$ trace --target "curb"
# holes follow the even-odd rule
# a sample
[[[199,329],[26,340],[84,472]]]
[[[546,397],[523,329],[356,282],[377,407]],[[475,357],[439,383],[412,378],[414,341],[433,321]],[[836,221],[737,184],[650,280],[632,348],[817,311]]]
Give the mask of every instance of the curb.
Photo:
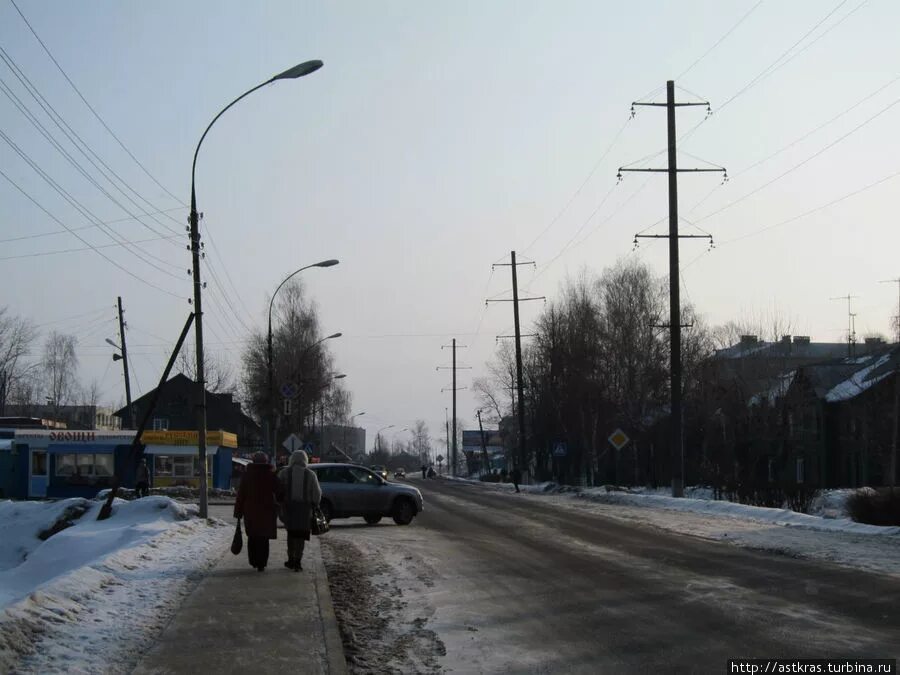
[[[334,675],[346,675],[348,672],[345,654],[331,595],[327,572],[322,554],[320,540],[317,540],[317,545],[315,588],[325,640],[325,648],[329,674]]]

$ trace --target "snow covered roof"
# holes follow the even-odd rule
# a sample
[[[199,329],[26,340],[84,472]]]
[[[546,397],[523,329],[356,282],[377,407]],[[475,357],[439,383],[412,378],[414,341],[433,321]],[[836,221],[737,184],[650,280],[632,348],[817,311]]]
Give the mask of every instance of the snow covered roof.
[[[863,393],[879,382],[885,379],[897,371],[900,360],[900,350],[896,349],[879,357],[871,357],[866,365],[830,389],[825,395],[825,401],[830,402],[837,402],[849,400]]]
[[[778,398],[783,398],[787,393],[796,376],[796,370],[791,370],[778,376],[777,380],[773,386],[752,396],[748,404],[750,406],[759,405],[764,401],[771,405],[775,405]]]

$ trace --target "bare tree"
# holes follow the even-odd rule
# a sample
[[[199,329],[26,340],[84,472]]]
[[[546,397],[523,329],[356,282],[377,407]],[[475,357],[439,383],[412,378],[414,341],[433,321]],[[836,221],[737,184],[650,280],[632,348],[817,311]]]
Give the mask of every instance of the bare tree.
[[[230,363],[219,354],[205,349],[204,354],[204,373],[207,391],[214,393],[232,392],[235,388],[235,381],[234,370]],[[176,371],[183,374],[189,378],[196,381],[196,353],[193,347],[186,343],[182,346],[174,367]]]
[[[0,414],[4,414],[6,403],[22,397],[28,399],[26,403],[32,403],[33,390],[30,384],[29,369],[33,370],[33,364],[27,364],[23,361],[28,355],[37,332],[32,323],[26,319],[16,316],[10,315],[6,307],[1,307],[0,312]]]
[[[424,463],[430,455],[432,450],[430,437],[428,428],[424,420],[416,420],[411,430],[412,438],[410,451],[418,457]]]
[[[57,415],[60,407],[71,402],[77,390],[77,380],[78,358],[76,353],[77,339],[73,336],[54,331],[49,334],[45,344],[43,364],[45,383],[45,390],[50,404],[53,408]]]

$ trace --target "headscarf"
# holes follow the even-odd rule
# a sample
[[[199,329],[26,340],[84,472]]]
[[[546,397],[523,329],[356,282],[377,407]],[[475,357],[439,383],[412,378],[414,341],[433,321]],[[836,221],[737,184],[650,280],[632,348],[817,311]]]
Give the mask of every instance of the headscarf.
[[[304,494],[304,484],[306,469],[308,462],[308,457],[305,451],[300,450],[292,453],[289,462],[289,466],[291,485],[291,495],[293,501],[304,501],[306,496]]]

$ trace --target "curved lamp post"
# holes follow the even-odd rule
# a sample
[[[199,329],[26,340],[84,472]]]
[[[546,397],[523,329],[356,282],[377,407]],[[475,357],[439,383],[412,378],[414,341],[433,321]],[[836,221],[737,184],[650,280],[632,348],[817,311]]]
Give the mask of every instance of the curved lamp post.
[[[359,416],[366,415],[365,411],[358,413],[350,416],[349,420],[349,424],[348,426],[352,426],[353,422],[353,419]],[[347,445],[346,442],[347,427],[345,425],[343,436],[344,436],[343,443],[344,447],[343,450],[345,455],[349,456],[346,452]]]
[[[190,228],[190,245],[192,256],[192,274],[194,289],[193,298],[195,319],[197,387],[198,449],[201,468],[200,477],[200,492],[199,515],[204,519],[208,514],[206,450],[206,407],[203,346],[200,262],[199,215],[197,210],[195,186],[195,173],[198,154],[204,139],[219,117],[239,101],[262,87],[278,80],[294,79],[313,73],[324,65],[319,59],[299,64],[250,89],[230,103],[217,114],[206,128],[198,143],[193,157],[191,187],[191,204],[189,220]]]

